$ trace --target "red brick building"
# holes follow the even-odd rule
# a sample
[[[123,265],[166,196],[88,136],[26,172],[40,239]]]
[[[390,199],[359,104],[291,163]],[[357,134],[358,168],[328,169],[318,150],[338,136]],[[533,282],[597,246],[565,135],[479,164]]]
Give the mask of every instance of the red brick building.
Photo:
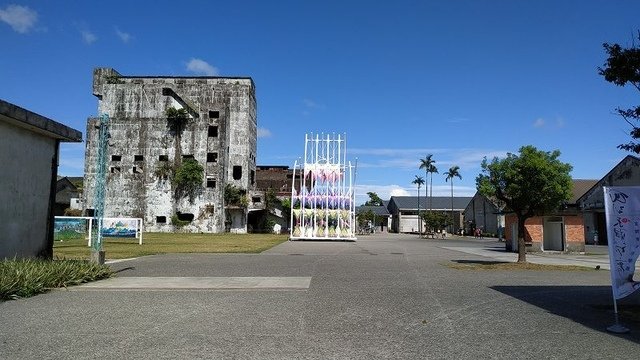
[[[528,251],[538,252],[543,251],[580,252],[585,252],[585,236],[583,215],[577,204],[578,199],[594,185],[598,180],[573,180],[573,195],[565,208],[547,216],[538,216],[527,219],[525,223],[525,243]],[[514,213],[506,214],[505,223],[506,250],[517,251],[517,218]]]
[[[256,168],[256,189],[260,191],[266,191],[271,188],[275,190],[278,197],[291,197],[291,189],[293,177],[293,170],[286,166],[272,165],[274,166],[258,165]],[[296,191],[299,191],[299,177],[296,175]]]

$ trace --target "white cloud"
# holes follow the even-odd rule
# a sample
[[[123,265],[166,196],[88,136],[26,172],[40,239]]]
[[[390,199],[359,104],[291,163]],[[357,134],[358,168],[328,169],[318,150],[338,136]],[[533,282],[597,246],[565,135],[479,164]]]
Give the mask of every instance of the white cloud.
[[[265,128],[258,128],[257,131],[257,137],[260,138],[267,138],[272,136],[272,135],[271,131]]]
[[[390,196],[388,197],[395,196],[410,196],[410,194],[407,190],[400,188],[395,188],[391,190],[389,194]]]
[[[491,159],[494,157],[505,157],[508,151],[504,150],[454,148],[456,149],[400,149],[378,148],[355,148],[349,150],[349,154],[362,155],[361,162],[358,163],[358,167],[367,168],[419,169],[419,159],[423,158],[428,154],[433,154],[436,161],[435,166],[442,172],[451,166],[457,165],[463,168],[479,168],[480,164],[484,157]]]
[[[408,190],[396,184],[391,184],[387,185],[355,185],[355,200],[356,204],[360,205],[365,203],[369,198],[367,194],[369,192],[374,192],[383,200],[389,200],[391,196],[410,196],[411,194]]]
[[[81,30],[81,34],[84,42],[89,45],[97,41],[97,37],[95,34],[88,30]]]
[[[463,186],[459,186],[460,180],[456,178],[454,182],[454,197],[466,196],[470,197],[474,195],[477,190],[475,187]],[[433,196],[440,196],[451,197],[451,184],[447,183],[443,185],[434,185],[433,190]]]
[[[0,21],[7,23],[10,26],[18,33],[28,33],[34,26],[38,19],[38,13],[26,6],[14,5],[9,5],[5,8],[0,10]]]
[[[191,58],[187,64],[187,70],[199,75],[214,76],[218,75],[218,69],[215,67],[200,59],[195,58]]]
[[[541,128],[544,127],[545,123],[545,120],[541,118],[539,118],[535,120],[533,124],[533,127],[537,128]]]
[[[310,99],[306,98],[304,100],[303,98],[303,103],[307,108],[316,109],[320,109],[325,107]]]
[[[124,32],[117,28],[115,28],[115,31],[117,35],[124,43],[128,43],[131,40],[132,36],[128,33]]]
[[[396,184],[389,184],[387,185],[356,185],[355,188],[356,205],[364,204],[369,198],[367,194],[369,192],[374,192],[383,200],[389,200],[391,196],[417,196],[417,187],[403,187]],[[454,196],[458,197],[463,196],[473,196],[476,192],[476,188],[467,186],[459,186],[458,182],[454,182]],[[451,195],[451,188],[449,183],[442,185],[434,185],[432,192],[434,196],[443,197],[441,196],[450,197]],[[421,189],[421,198],[425,193],[425,188],[424,185]]]

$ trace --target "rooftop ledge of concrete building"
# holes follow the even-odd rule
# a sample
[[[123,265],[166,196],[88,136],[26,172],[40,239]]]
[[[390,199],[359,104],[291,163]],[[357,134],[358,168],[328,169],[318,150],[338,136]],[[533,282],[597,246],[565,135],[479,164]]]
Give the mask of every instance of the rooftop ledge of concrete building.
[[[190,79],[238,79],[249,80],[253,83],[252,77],[248,76],[193,76],[171,75],[123,75],[118,72],[112,68],[94,68],[94,75],[102,72],[102,76],[109,76],[109,75],[124,79]]]
[[[81,132],[51,119],[28,110],[21,107],[0,99],[0,120],[6,121],[16,126],[28,129],[46,136],[57,139],[64,142],[82,142],[82,134]]]

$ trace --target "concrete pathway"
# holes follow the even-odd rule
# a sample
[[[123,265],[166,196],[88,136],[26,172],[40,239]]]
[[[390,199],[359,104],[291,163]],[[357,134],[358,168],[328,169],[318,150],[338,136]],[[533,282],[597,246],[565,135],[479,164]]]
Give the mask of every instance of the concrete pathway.
[[[598,265],[600,269],[610,270],[610,267],[608,255],[590,255],[572,254],[550,253],[543,253],[537,254],[527,253],[526,258],[527,262],[538,264],[557,265],[572,265],[590,267],[594,268]],[[519,254],[505,251],[503,245],[501,250],[499,247],[489,245],[485,247],[464,247],[460,246],[454,247],[442,247],[450,250],[457,251],[493,259],[498,261],[511,262],[516,262]]]
[[[624,312],[638,306],[640,298],[635,294],[621,301],[622,320],[632,331],[624,336],[607,333],[605,328],[613,323],[608,271],[483,271],[461,270],[448,266],[457,262],[516,256],[497,249],[500,244],[490,240],[426,240],[411,236],[390,234],[363,237],[352,243],[286,242],[262,254],[180,254],[147,256],[110,265],[117,273],[117,278],[19,300],[0,303],[0,359],[178,359],[186,358],[209,359],[572,359],[636,358],[640,352],[640,324]]]
[[[142,290],[146,289],[167,290],[173,289],[178,290],[230,290],[253,289],[278,289],[287,290],[308,289],[311,281],[311,277],[116,277],[100,281],[93,282],[70,288],[72,291],[95,290],[115,290],[132,289]]]

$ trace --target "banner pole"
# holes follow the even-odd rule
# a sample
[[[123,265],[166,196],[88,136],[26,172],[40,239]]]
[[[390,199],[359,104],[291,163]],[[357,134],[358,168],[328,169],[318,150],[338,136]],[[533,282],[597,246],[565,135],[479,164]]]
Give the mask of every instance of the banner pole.
[[[614,212],[613,206],[608,196],[610,189],[609,187],[603,186],[603,197],[605,208],[605,212],[608,240],[608,246],[607,244],[609,260],[612,296],[614,307],[614,314],[615,324],[606,328],[607,331],[620,334],[629,332],[629,329],[620,324],[617,302],[618,294],[616,286],[617,282],[617,272],[615,254],[615,244],[616,238],[612,230],[612,221],[611,217]]]
[[[620,334],[629,332],[629,329],[619,323],[619,317],[616,299],[614,295],[613,299],[614,307],[614,314],[615,324],[610,326],[606,328],[608,332],[616,333]]]

